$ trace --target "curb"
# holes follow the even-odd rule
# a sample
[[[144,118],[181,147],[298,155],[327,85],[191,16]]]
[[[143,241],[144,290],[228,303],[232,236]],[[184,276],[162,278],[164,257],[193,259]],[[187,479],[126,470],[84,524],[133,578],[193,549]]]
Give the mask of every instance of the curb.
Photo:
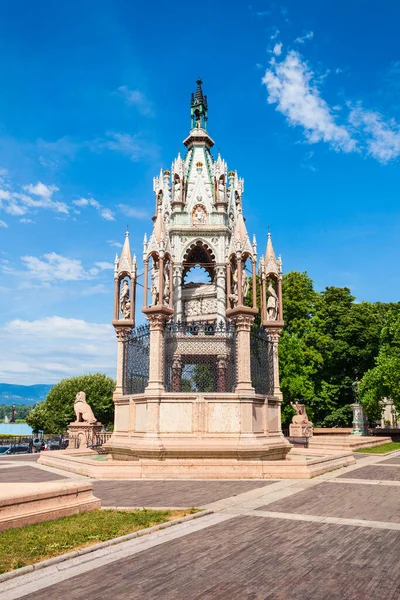
[[[209,510],[204,510],[197,513],[183,517],[144,529],[140,530],[136,532],[101,542],[88,547],[77,550],[33,564],[0,575],[0,584],[4,582],[26,574],[35,571],[54,565],[58,564],[77,557],[89,554],[96,551],[112,546],[165,529],[169,527],[193,520],[212,514],[215,511]]]

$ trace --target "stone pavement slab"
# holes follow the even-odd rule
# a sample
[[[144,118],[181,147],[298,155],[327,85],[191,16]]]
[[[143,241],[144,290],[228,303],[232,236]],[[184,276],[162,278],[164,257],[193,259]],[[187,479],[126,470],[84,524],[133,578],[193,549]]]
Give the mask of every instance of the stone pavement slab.
[[[393,456],[393,457],[383,461],[379,464],[385,465],[388,464],[395,465],[399,465],[400,467],[400,456]]]
[[[286,499],[271,503],[264,507],[260,507],[260,510],[276,511],[286,513],[297,513],[305,515],[312,515],[391,522],[400,523],[400,490],[396,487],[382,485],[378,486],[363,485],[362,483],[353,485],[327,482],[296,494]]]
[[[400,470],[392,466],[370,465],[363,467],[347,472],[339,476],[338,478],[347,478],[372,480],[389,481],[400,481]]]
[[[4,455],[1,456],[0,461],[1,462],[5,461],[10,462],[36,462],[39,458],[40,457],[40,453],[31,453],[31,454],[9,455],[4,456]]]
[[[29,483],[53,481],[60,479],[67,479],[64,476],[45,470],[29,466],[16,466],[16,467],[0,469],[0,483]]]
[[[154,600],[242,600],[246,599],[262,600],[398,600],[400,593],[400,570],[399,563],[400,531],[368,529],[349,526],[280,520],[248,516],[232,518],[228,523],[221,523],[113,563],[112,568],[104,566],[45,589],[46,597],[64,596],[71,600],[80,600],[89,596],[91,600],[109,600],[110,595],[119,600],[149,599]],[[42,590],[22,597],[27,600],[43,600]]]
[[[102,506],[135,507],[143,506],[150,507],[200,507],[214,501],[244,493],[257,488],[261,488],[276,483],[272,480],[267,481],[263,480],[257,481],[253,480],[245,481],[241,480],[211,481],[182,480],[166,481],[145,481],[110,480],[106,481],[93,481],[93,494],[102,500]]]

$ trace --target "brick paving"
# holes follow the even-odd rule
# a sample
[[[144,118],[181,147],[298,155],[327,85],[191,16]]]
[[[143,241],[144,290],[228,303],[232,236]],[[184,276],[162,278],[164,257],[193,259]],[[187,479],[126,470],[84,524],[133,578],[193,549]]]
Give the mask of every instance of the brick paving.
[[[349,526],[296,522],[248,516],[240,516],[229,521],[185,536],[104,567],[98,568],[45,589],[46,597],[64,596],[71,600],[78,600],[89,597],[93,600],[109,600],[110,596],[123,600],[147,599],[156,600],[328,600],[397,600],[400,596],[400,577],[399,562],[400,532],[365,529]],[[22,597],[27,600],[42,600],[44,594],[43,590]]]
[[[107,553],[96,558],[93,554],[84,565],[81,557],[64,564],[47,575],[42,571],[39,579],[36,573],[16,578],[13,591],[3,593],[0,585],[0,600],[26,599],[33,600],[64,595],[73,600],[89,597],[93,600],[109,600],[110,595],[119,600],[323,600],[396,600],[400,597],[400,492],[398,484],[400,473],[398,457],[366,456],[357,466],[308,481],[94,481],[95,494],[102,498],[103,505],[132,506],[203,506],[216,501],[214,515],[151,535],[107,549]],[[43,476],[58,480],[60,476],[30,466],[15,465],[0,470],[0,477],[15,475],[15,480],[22,481],[21,477]],[[325,518],[331,519],[330,523],[318,521]]]
[[[369,465],[343,474],[338,477],[340,478],[361,479],[383,481],[400,481],[400,469],[393,467],[389,467]]]
[[[93,489],[95,496],[101,499],[103,506],[138,506],[187,507],[200,507],[212,502],[236,495],[274,483],[274,481],[184,481],[93,481]]]
[[[44,482],[65,479],[65,477],[54,473],[37,468],[28,466],[15,466],[17,467],[0,469],[0,483],[17,483]]]
[[[400,489],[396,486],[372,486],[368,484],[358,484],[352,485],[345,483],[322,483],[312,488],[298,493],[288,498],[260,507],[260,510],[321,516],[369,520],[400,523]]]

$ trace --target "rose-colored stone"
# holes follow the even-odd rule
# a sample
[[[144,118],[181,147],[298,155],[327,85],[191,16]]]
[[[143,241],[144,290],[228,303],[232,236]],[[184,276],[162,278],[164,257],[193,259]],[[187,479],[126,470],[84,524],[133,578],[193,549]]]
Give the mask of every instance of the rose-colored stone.
[[[13,528],[55,519],[100,508],[100,500],[93,495],[91,483],[71,481],[53,481],[55,482],[29,483],[3,483],[0,492],[0,531]]]

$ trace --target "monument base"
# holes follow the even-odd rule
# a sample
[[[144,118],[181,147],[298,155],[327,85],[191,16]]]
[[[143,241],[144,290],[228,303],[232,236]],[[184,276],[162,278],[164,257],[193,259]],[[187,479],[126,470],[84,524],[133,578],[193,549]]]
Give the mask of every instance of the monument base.
[[[107,460],[99,461],[95,452],[90,450],[82,451],[54,451],[50,453],[44,453],[40,456],[39,463],[47,466],[97,479],[161,479],[172,480],[177,479],[196,480],[203,479],[207,480],[264,479],[308,479],[341,467],[353,465],[356,461],[351,451],[343,451],[339,452],[327,449],[315,451],[304,449],[291,449],[284,460],[203,458],[167,459],[149,459],[139,458],[135,460],[113,460],[110,454]]]
[[[93,443],[95,439],[96,435],[100,433],[102,429],[102,424],[98,422],[91,424],[84,422],[80,422],[76,421],[69,424],[68,429],[69,443],[69,447],[75,449],[82,449],[90,447]]]

